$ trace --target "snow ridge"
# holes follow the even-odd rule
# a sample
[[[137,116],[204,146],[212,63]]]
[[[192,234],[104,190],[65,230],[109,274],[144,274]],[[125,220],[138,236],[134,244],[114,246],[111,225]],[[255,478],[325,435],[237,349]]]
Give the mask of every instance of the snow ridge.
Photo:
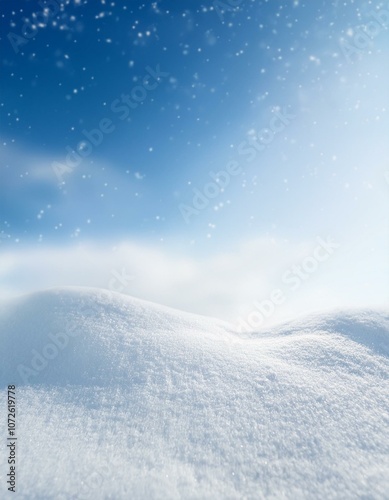
[[[389,489],[388,386],[389,364],[389,314],[381,311],[354,311],[312,316],[241,337],[228,323],[183,312],[103,290],[67,288],[33,294],[0,303],[1,408],[5,408],[5,388],[9,383],[17,386],[18,416],[18,498],[132,498],[136,499],[197,498],[385,498]],[[5,422],[1,419],[0,432],[6,436]],[[0,467],[5,470],[5,457],[0,455]],[[0,496],[5,494],[4,480],[0,486]]]

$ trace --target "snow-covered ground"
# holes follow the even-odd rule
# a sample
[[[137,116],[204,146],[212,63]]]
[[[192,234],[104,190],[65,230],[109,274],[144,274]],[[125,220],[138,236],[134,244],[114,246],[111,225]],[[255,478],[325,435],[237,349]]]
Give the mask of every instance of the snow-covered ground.
[[[388,498],[389,484],[389,362],[389,314],[375,311],[346,312],[315,316],[241,336],[227,323],[178,311],[107,291],[90,289],[57,289],[4,302],[0,304],[1,408],[0,432],[3,437],[3,451],[0,455],[0,470],[6,471],[6,385],[15,384],[17,388],[17,498],[40,499],[100,498],[127,499],[171,499]],[[0,489],[1,499],[7,494],[3,471]]]

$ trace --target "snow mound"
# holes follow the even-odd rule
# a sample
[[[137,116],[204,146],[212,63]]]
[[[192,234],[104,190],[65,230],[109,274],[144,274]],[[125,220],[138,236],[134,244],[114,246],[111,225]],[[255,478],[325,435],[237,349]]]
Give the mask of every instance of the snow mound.
[[[0,303],[0,357],[1,407],[6,408],[6,385],[17,385],[17,498],[40,499],[94,498],[138,499],[385,498],[389,489],[389,389],[389,315],[383,312],[365,311],[319,315],[242,336],[227,323],[178,311],[107,291],[88,289],[57,289]],[[4,452],[0,456],[0,470],[7,470],[6,457]],[[0,422],[0,432],[6,437],[6,423],[3,417]],[[0,497],[7,493],[4,479],[0,486]]]

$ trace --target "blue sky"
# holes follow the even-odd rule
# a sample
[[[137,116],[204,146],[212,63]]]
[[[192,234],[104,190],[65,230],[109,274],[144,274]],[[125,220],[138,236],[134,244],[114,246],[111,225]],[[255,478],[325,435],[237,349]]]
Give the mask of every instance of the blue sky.
[[[242,0],[237,7],[220,10],[223,3],[190,1],[132,2],[88,1],[48,2],[45,16],[36,1],[2,1],[1,151],[0,190],[0,249],[4,257],[34,251],[44,255],[86,245],[92,248],[116,248],[128,241],[163,253],[167,259],[192,259],[198,263],[227,254],[246,261],[243,250],[250,241],[274,241],[283,257],[254,265],[259,290],[270,265],[275,276],[300,244],[313,245],[316,238],[330,235],[342,244],[339,262],[326,270],[328,295],[342,289],[342,296],[349,295],[347,304],[381,303],[387,291],[388,209],[389,187],[384,178],[388,167],[388,31],[386,27],[388,5],[383,2],[272,2]],[[194,189],[202,193],[216,172],[224,171],[231,160],[239,166],[239,171],[219,193],[185,221],[181,208],[193,205]],[[4,283],[13,283],[12,291],[30,289],[18,275],[15,263],[4,269]],[[77,166],[66,164],[66,154],[79,146],[85,155]],[[100,144],[88,146],[86,134],[103,125],[106,132],[93,132]],[[164,302],[164,291],[155,295],[142,288],[141,296]],[[79,272],[74,284],[97,285],[89,276],[79,280]],[[196,312],[212,313],[214,309],[193,306]],[[47,286],[47,279],[35,280],[37,288]],[[273,120],[280,115],[294,117],[284,122]],[[58,178],[58,164],[65,165],[67,170]],[[183,306],[172,297],[168,304]],[[309,296],[321,295],[312,287]],[[365,278],[356,278],[357,267]],[[75,262],[64,257],[71,269]],[[198,300],[192,296],[185,307]],[[60,278],[49,285],[65,283]],[[268,133],[276,122],[276,133]],[[253,154],[241,154],[250,147]]]

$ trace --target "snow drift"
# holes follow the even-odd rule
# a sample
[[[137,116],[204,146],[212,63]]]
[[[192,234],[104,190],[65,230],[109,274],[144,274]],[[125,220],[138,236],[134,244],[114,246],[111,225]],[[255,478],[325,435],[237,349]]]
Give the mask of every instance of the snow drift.
[[[110,292],[90,289],[58,289],[0,303],[1,408],[6,409],[6,385],[17,385],[17,498],[214,499],[307,498],[385,498],[389,489],[388,379],[389,369],[389,315],[382,312],[368,311],[316,316],[241,336],[227,323],[182,312]],[[6,438],[6,420],[0,419],[0,434]],[[0,455],[0,470],[6,470],[6,453]],[[4,477],[0,486],[0,496],[7,494]]]

